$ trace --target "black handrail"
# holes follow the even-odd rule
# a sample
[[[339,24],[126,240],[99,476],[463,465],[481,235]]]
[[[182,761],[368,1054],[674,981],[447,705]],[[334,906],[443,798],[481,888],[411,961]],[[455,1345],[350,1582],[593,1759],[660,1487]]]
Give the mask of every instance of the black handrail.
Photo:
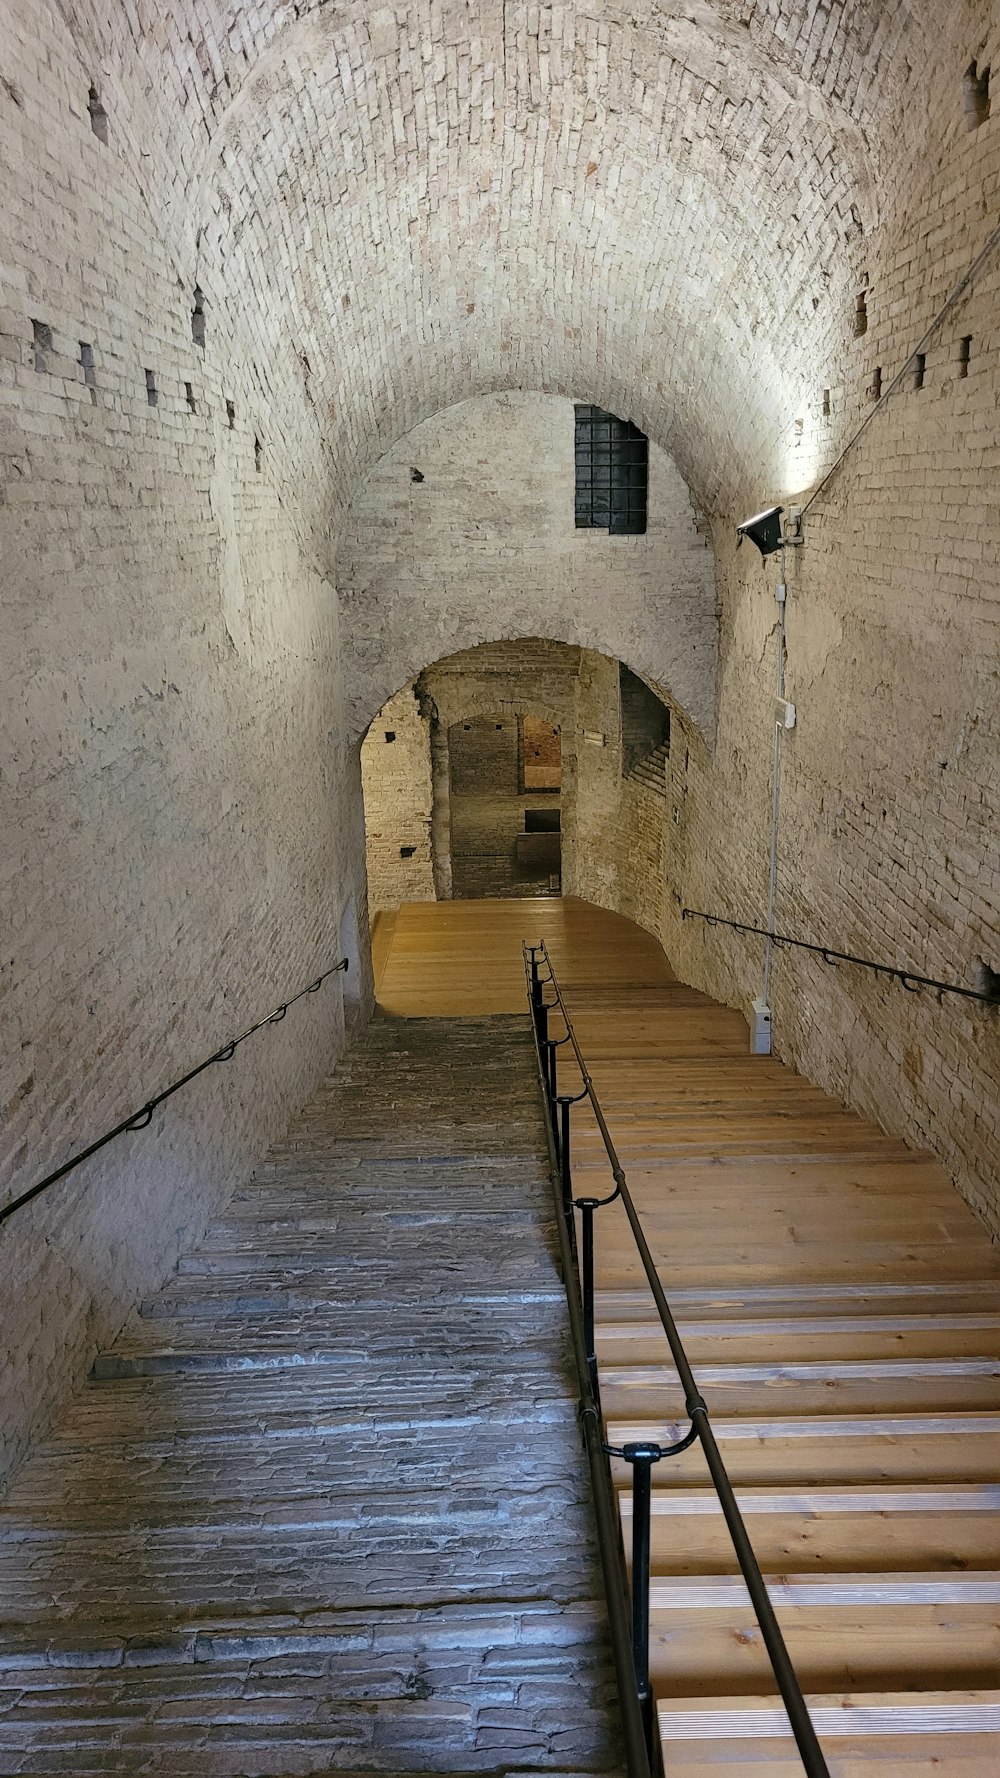
[[[612,1477],[603,1439],[603,1422],[596,1379],[588,1363],[573,1218],[564,1214],[560,1192],[569,1148],[557,1142],[549,1116],[544,1119],[550,1163],[550,1176],[554,1189],[561,1270],[566,1290],[571,1339],[579,1389],[578,1411],[589,1463],[613,1657],[620,1704],[623,1739],[622,1753],[628,1778],[653,1778],[644,1724],[634,1683],[627,1575]],[[537,1020],[531,1020],[538,1066],[548,1091]],[[525,966],[528,978],[528,949],[524,948]]]
[[[545,942],[523,947],[542,1083],[552,1140],[559,1156],[562,1186],[560,1221],[572,1222],[574,1207],[582,1212],[584,1320],[588,1325],[586,1360],[595,1391],[598,1386],[593,1337],[593,1210],[619,1198],[623,1204],[684,1393],[689,1432],[671,1445],[633,1444],[604,1451],[633,1465],[633,1658],[636,1688],[652,1756],[652,1702],[648,1670],[649,1520],[649,1479],[651,1465],[699,1440],[759,1625],[774,1677],[808,1778],[829,1778],[828,1768],[737,1503],[719,1447],[630,1194],[624,1172],[578,1042]],[[569,1105],[587,1097],[607,1151],[615,1190],[604,1199],[572,1198],[569,1145]],[[572,1097],[557,1091],[556,1048],[569,1040],[581,1075],[583,1092]],[[557,1007],[566,1027],[565,1038],[548,1037],[548,1012]],[[550,1002],[545,999],[545,986],[552,985],[556,999]]]
[[[292,996],[279,1007],[222,1047],[144,1104],[142,1108],[123,1120],[69,1159],[26,1191],[0,1208],[0,1225],[55,1183],[122,1134],[147,1129],[158,1106],[211,1066],[229,1060],[241,1044],[265,1026],[282,1021],[291,1006],[305,996],[316,992],[331,975],[349,969],[349,960],[341,959],[310,984]]]
[[[685,906],[682,910],[682,921],[697,918],[712,926],[721,926],[770,939],[777,947],[797,948],[819,955],[831,968],[842,962],[867,969],[877,975],[897,979],[908,991],[915,992],[920,988],[928,988],[940,993],[948,993],[989,1005],[1000,1006],[1000,995],[982,992],[924,976],[908,968],[883,964],[813,942],[800,940],[778,932]]]

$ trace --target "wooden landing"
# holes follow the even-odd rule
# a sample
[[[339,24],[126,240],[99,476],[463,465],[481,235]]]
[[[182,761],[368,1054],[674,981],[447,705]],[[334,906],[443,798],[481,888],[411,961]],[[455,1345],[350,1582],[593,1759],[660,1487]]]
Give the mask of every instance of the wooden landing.
[[[521,938],[547,941],[660,1273],[678,1319],[794,1659],[799,1662],[834,1778],[867,1772],[923,1772],[977,1778],[1000,1767],[1000,1254],[941,1169],[770,1058],[751,1058],[744,1018],[676,981],[658,944],[626,921],[576,901],[472,902],[401,908],[386,954],[378,999],[399,1017],[522,1011]],[[667,1778],[703,1778],[722,1769],[786,1778],[801,1770],[787,1735],[753,1617],[697,1446],[654,1470],[652,1657]],[[598,1342],[609,1440],[670,1440],[684,1424],[683,1404],[625,1218],[617,1204],[600,1213],[597,1244]],[[574,1183],[578,1194],[602,1195],[611,1188],[606,1158],[592,1115],[574,1112]],[[632,1523],[629,1468],[614,1464],[626,1542]],[[566,1046],[559,1050],[561,1090],[580,1089]]]
[[[675,980],[659,943],[628,920],[573,898],[538,897],[513,900],[458,901],[403,905],[390,932],[387,915],[380,916],[378,929],[380,974],[376,997],[382,1010],[399,1017],[456,1017],[522,1013],[526,1007],[521,943],[545,940],[558,970],[575,982],[611,991],[671,984]]]

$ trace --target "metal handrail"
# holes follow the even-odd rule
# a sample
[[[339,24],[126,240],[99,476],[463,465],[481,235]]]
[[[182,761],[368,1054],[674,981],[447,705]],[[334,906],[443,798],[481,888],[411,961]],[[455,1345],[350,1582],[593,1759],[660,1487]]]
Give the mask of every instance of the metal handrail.
[[[653,1778],[646,1732],[634,1684],[627,1573],[610,1467],[603,1441],[603,1423],[597,1383],[588,1364],[573,1221],[562,1213],[559,1187],[562,1174],[559,1149],[549,1116],[544,1120],[556,1208],[561,1270],[566,1290],[571,1339],[579,1389],[578,1411],[589,1463],[612,1650],[620,1702],[624,1760],[628,1778]],[[546,1077],[537,1021],[531,1019],[539,1074]],[[531,995],[527,950],[525,946],[525,969]]]
[[[720,926],[769,939],[777,947],[797,948],[819,955],[828,966],[834,967],[841,962],[867,969],[876,975],[898,980],[908,991],[915,992],[922,988],[955,995],[989,1005],[1000,1006],[1000,995],[988,993],[922,975],[908,968],[880,963],[818,943],[799,939],[764,928],[685,906],[682,910],[682,920],[699,919],[711,926]]]
[[[143,1106],[92,1142],[30,1188],[0,1208],[0,1225],[54,1184],[122,1134],[139,1131],[148,1127],[158,1106],[211,1066],[229,1060],[239,1046],[263,1027],[280,1022],[292,1005],[305,996],[316,992],[331,975],[349,969],[349,959],[342,958],[277,1008],[205,1059],[147,1102]]]
[[[582,1216],[582,1284],[586,1364],[599,1405],[599,1389],[594,1338],[593,1211],[619,1198],[623,1205],[683,1390],[690,1431],[670,1446],[636,1444],[604,1450],[632,1464],[634,1474],[632,1599],[633,1603],[633,1659],[636,1688],[652,1758],[652,1699],[648,1675],[649,1520],[650,1466],[699,1440],[758,1623],[772,1669],[807,1778],[829,1778],[828,1769],[731,1484],[716,1438],[627,1185],[626,1177],[584,1058],[544,941],[536,946],[524,946],[525,965],[550,1136],[560,1165],[562,1222],[572,1223],[575,1208]],[[587,1097],[608,1156],[615,1190],[605,1199],[572,1198],[569,1134],[569,1106]],[[558,1093],[556,1048],[569,1040],[584,1084],[582,1094],[572,1096]],[[548,1037],[548,1012],[556,1007],[566,1026],[565,1038]],[[547,1002],[544,989],[551,984],[556,1000]]]

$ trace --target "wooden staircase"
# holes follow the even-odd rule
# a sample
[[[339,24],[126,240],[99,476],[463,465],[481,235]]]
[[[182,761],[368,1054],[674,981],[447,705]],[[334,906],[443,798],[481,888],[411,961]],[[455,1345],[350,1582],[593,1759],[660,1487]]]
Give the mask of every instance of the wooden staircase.
[[[938,1167],[847,1111],[772,1058],[750,1058],[743,1018],[676,983],[575,986],[567,969],[561,986],[731,1476],[794,1663],[835,1776],[940,1772],[976,1778],[1000,1772],[1000,1265],[995,1247]],[[802,1771],[716,1498],[698,1446],[653,1468],[651,1664],[667,1778],[703,1778],[720,1771],[791,1778]],[[618,1204],[600,1212],[597,1242],[597,1341],[608,1442],[671,1441],[686,1428],[682,1396],[624,1214]],[[575,1111],[574,1188],[576,1196],[607,1191],[607,1157],[587,1107]],[[631,1539],[630,1470],[614,1465],[626,1549]],[[579,1085],[567,1048],[560,1051],[561,1091]]]

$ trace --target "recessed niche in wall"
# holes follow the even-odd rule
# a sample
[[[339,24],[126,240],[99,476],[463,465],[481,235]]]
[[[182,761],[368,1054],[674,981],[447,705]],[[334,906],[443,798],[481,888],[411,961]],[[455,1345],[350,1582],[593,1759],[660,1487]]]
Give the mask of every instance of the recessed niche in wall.
[[[959,344],[958,367],[958,375],[963,378],[968,376],[972,345],[972,335],[962,337]]]
[[[204,349],[206,342],[206,318],[204,308],[204,297],[200,287],[196,285],[194,293],[194,305],[191,319],[193,344]]]
[[[876,366],[873,371],[869,392],[871,398],[874,402],[880,399],[882,391],[882,370],[881,366]]]
[[[620,662],[619,670],[622,752],[622,773],[627,776],[640,762],[660,748],[668,758],[670,749],[670,709],[637,675]]]
[[[95,404],[97,400],[96,387],[96,371],[93,347],[89,342],[79,341],[80,363],[83,370],[84,382],[90,392],[91,401]]]
[[[414,845],[401,846],[399,854],[401,858],[409,858],[415,855],[416,849]]]
[[[104,145],[108,145],[108,118],[107,113],[101,101],[96,85],[91,85],[89,90],[88,109],[93,133]]]
[[[37,320],[32,320],[34,359],[34,368],[36,372],[43,373],[48,370],[48,357],[53,349],[53,339],[52,330],[49,325]]]
[[[980,959],[978,973],[977,988],[979,992],[987,995],[1000,1002],[1000,973],[996,970],[984,959]]]
[[[926,368],[926,353],[917,353],[914,360],[913,385],[914,390],[919,390],[924,387]]]
[[[557,807],[552,808],[524,809],[524,832],[529,833],[561,832],[561,810]]]
[[[854,321],[854,332],[856,338],[866,334],[868,324],[867,303],[867,290],[857,294]]]
[[[155,407],[158,403],[158,394],[153,369],[145,368],[145,380],[148,406]]]
[[[520,785],[523,792],[541,791],[556,792],[561,789],[562,778],[561,732],[559,727],[539,718],[524,716],[520,726]]]
[[[831,401],[829,388],[823,389],[822,400],[822,413],[824,417],[829,417],[831,412]]]
[[[385,743],[393,743],[396,739],[396,731],[384,731]]]
[[[235,429],[236,415],[235,403],[231,399],[227,399],[225,405],[229,430]]]
[[[263,446],[259,436],[255,435],[254,442],[254,447],[255,469],[257,473],[261,473],[263,460]]]
[[[967,69],[964,78],[964,100],[967,123],[970,130],[977,128],[990,117],[990,69],[988,65],[980,71],[977,61],[973,60]]]

